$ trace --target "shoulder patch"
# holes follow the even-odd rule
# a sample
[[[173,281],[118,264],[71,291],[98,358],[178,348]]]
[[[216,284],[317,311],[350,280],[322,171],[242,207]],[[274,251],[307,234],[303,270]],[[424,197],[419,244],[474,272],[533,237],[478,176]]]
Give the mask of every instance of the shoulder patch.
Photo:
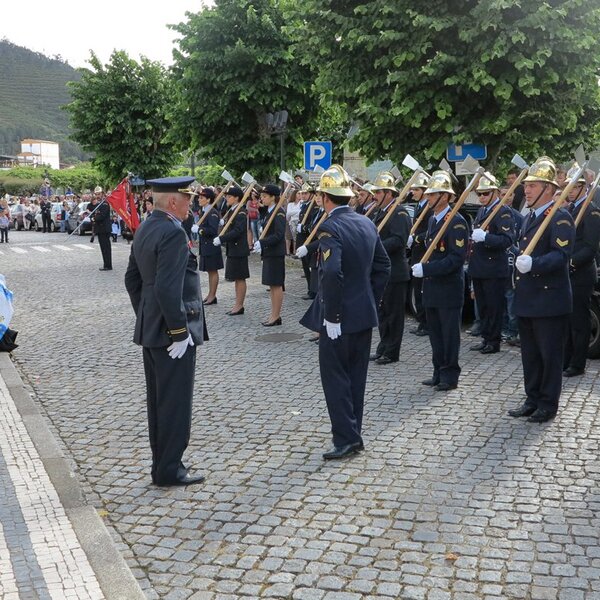
[[[504,231],[508,231],[507,232],[511,230],[510,226],[502,226],[502,228],[500,228]]]
[[[465,241],[464,239],[458,240],[460,239],[456,239],[455,242],[457,247],[463,248]]]
[[[510,213],[505,213],[501,215],[501,218],[506,218],[510,219],[511,217]]]
[[[571,225],[571,223],[570,221],[566,219],[561,219],[563,220],[559,220],[556,224],[557,226],[560,225],[566,224],[567,225]]]
[[[593,216],[600,216],[600,211],[594,210],[591,212],[592,217]]]
[[[558,239],[557,237],[556,242],[559,245],[557,246],[563,247],[567,246],[569,244],[569,240],[561,240],[559,237]]]
[[[462,224],[463,223],[458,223],[453,226],[453,229],[462,229],[466,230],[466,225]]]
[[[332,237],[330,233],[324,232],[323,232],[318,235],[318,239],[321,239],[327,237]]]
[[[323,252],[323,260],[326,261],[330,257],[331,253],[331,249],[327,249],[327,250]]]

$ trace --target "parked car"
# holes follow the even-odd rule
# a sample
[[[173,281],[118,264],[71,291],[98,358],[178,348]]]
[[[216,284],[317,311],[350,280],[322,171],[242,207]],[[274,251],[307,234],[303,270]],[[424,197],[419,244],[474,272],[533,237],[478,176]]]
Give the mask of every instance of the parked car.
[[[53,202],[51,208],[51,216],[50,231],[52,232],[60,230],[60,225],[62,208],[62,204],[59,202]],[[36,231],[43,231],[43,225],[41,211],[38,211],[35,217],[35,227]]]
[[[34,221],[34,217],[29,207],[28,207],[23,204],[15,204],[10,209],[10,219],[12,227],[16,230],[21,230],[23,229],[28,230],[32,229]]]
[[[77,233],[81,236],[92,231],[92,224],[88,217],[89,213],[87,208],[89,204],[88,200],[80,203],[71,211],[69,219],[69,226],[71,231],[75,231],[77,228]]]

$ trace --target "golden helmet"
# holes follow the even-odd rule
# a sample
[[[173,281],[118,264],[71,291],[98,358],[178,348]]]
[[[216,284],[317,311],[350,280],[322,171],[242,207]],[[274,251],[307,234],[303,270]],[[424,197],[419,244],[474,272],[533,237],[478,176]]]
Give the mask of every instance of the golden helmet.
[[[550,158],[546,156],[542,156],[536,160],[534,164],[529,169],[528,174],[523,181],[526,182],[535,182],[550,183],[557,186],[556,177],[557,170],[554,161]]]
[[[429,178],[425,173],[421,172],[420,172],[417,177],[414,183],[412,184],[410,189],[425,188],[429,187],[428,186]]]
[[[426,194],[441,193],[449,193],[455,195],[456,194],[452,187],[452,181],[450,173],[444,170],[439,170],[434,172],[428,182],[428,186],[424,193]]]
[[[581,168],[577,161],[575,161],[570,169],[568,170],[566,178],[566,183],[569,184]],[[586,184],[587,183],[584,177],[583,170],[577,180],[577,184],[578,183]]]
[[[355,196],[350,186],[350,180],[348,175],[342,166],[335,164],[322,173],[317,190],[319,192],[330,194],[334,196],[347,197],[349,198]]]
[[[94,192],[95,194],[102,193],[103,191],[101,186],[97,186],[94,188]]]
[[[304,182],[299,191],[304,192],[310,193],[314,193],[315,192],[315,188],[313,184],[307,181],[305,182]]]
[[[494,190],[499,191],[500,187],[498,182],[496,178],[489,172],[485,172],[485,174],[480,178],[479,183],[475,191],[479,193],[484,192],[489,192]]]
[[[395,186],[395,179],[393,175],[388,171],[380,171],[377,175],[371,187],[371,191],[374,192],[381,190],[389,190],[394,192],[398,192]]]
[[[363,185],[363,189],[372,195],[373,193],[373,184],[372,184],[368,182]]]

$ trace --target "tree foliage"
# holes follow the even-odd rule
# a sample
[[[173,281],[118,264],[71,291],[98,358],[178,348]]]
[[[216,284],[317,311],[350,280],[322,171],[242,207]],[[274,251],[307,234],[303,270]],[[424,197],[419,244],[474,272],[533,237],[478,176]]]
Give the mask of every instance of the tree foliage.
[[[181,99],[180,136],[187,135],[191,146],[199,155],[225,165],[235,174],[254,168],[253,176],[275,176],[279,162],[279,139],[268,134],[265,124],[266,113],[287,110],[289,117],[286,137],[287,165],[298,164],[301,143],[315,132],[318,100],[311,91],[312,82],[311,69],[298,63],[293,57],[293,42],[285,27],[283,12],[277,0],[216,0],[215,5],[196,14],[188,14],[188,21],[174,27],[182,36],[179,42],[180,51],[175,52],[175,74]]]
[[[165,175],[178,159],[177,148],[168,135],[171,128],[171,83],[167,72],[160,63],[151,61],[143,57],[139,63],[129,58],[125,52],[114,51],[107,65],[103,66],[94,53],[89,60],[92,69],[80,69],[82,76],[80,81],[69,83],[73,99],[66,107],[70,113],[74,139],[95,155],[94,163],[110,181],[116,182],[130,171],[147,178]]]
[[[566,159],[580,142],[590,149],[598,141],[598,80],[600,72],[600,0],[434,0],[416,3],[404,0],[304,0],[302,7],[305,23],[303,63],[319,60],[318,89],[332,91],[349,109],[351,119],[361,127],[351,144],[371,159],[388,156],[398,162],[409,151],[438,161],[449,142],[477,141],[487,144],[492,165],[499,156],[504,163],[516,150],[530,159],[544,152]]]

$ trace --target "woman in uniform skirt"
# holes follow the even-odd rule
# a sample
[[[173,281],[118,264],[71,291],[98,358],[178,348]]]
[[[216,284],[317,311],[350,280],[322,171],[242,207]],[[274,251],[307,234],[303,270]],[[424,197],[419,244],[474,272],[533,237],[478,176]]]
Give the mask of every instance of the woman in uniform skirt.
[[[250,252],[247,233],[248,221],[246,208],[242,207],[238,212],[233,222],[224,235],[213,238],[213,246],[219,246],[225,242],[226,248],[225,280],[235,282],[235,293],[236,297],[234,307],[226,313],[231,316],[244,315],[244,302],[247,288],[246,281],[249,277],[248,257]],[[231,186],[225,195],[228,209],[224,217],[224,226],[228,223],[231,218],[243,195],[242,189],[236,186]]]
[[[286,246],[285,235],[287,226],[286,213],[282,208],[277,209],[280,193],[280,188],[273,184],[266,184],[261,193],[261,202],[267,209],[263,216],[261,225],[263,230],[275,211],[277,211],[268,231],[261,241],[257,241],[254,245],[254,252],[261,252],[262,260],[262,284],[269,287],[271,303],[271,313],[268,319],[262,322],[264,327],[278,326],[282,324],[281,313],[284,291]]]
[[[219,275],[218,271],[224,267],[221,248],[214,245],[213,241],[218,234],[219,227],[221,219],[218,210],[211,205],[215,197],[215,192],[209,188],[203,188],[199,195],[200,215],[205,220],[198,226],[199,242],[199,253],[200,257],[199,266],[200,271],[207,272],[209,288],[206,298],[202,301],[204,305],[210,305],[217,304],[217,291],[219,280]]]

